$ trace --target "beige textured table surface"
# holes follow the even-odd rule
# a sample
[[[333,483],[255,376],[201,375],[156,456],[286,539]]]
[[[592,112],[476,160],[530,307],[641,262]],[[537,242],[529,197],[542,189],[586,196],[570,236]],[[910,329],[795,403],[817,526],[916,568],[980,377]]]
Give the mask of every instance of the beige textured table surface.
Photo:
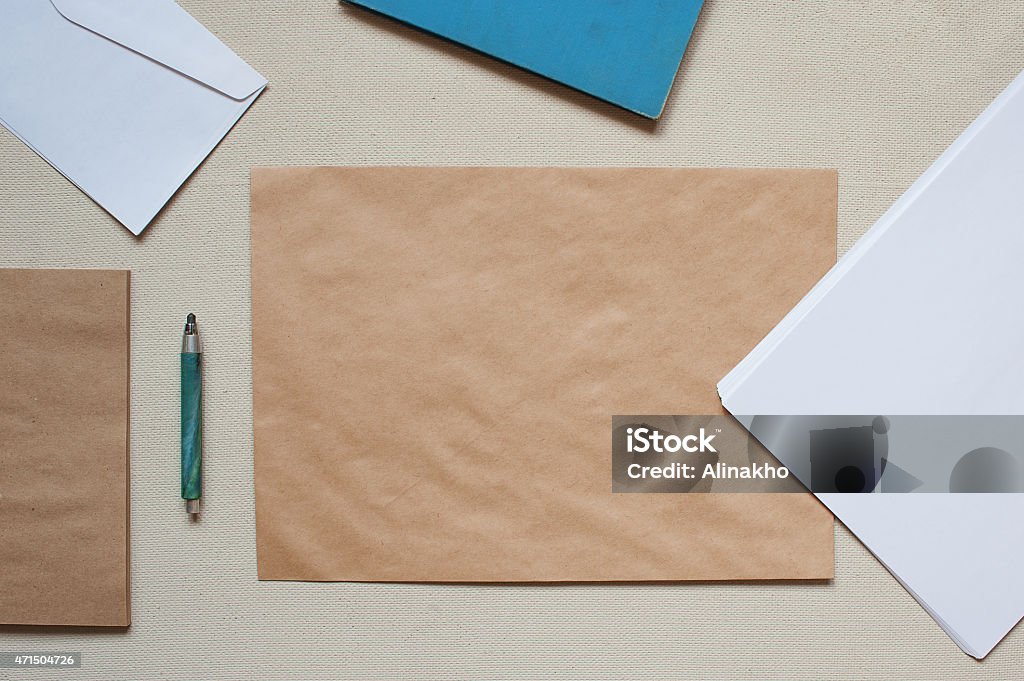
[[[844,251],[1024,66],[1024,5],[1018,0],[866,0],[854,2],[708,0],[661,123],[650,123],[541,79],[329,0],[181,0],[183,6],[271,80],[272,85],[142,237],[134,238],[20,142],[0,129],[0,266],[131,268],[132,272],[132,556],[133,626],[125,633],[0,628],[0,650],[83,652],[81,670],[22,672],[22,678],[235,679],[253,672],[266,679],[716,678],[851,679],[1019,678],[1024,657],[1024,630],[1014,631],[982,664],[967,658],[898,584],[843,527],[837,525],[836,578],[828,584],[724,584],[512,587],[257,583],[255,570],[251,411],[248,179],[250,166],[278,164],[626,165],[835,167],[840,170],[839,247]],[[206,507],[201,524],[188,526],[178,498],[178,347],[182,319],[193,310],[202,322],[206,345]]]

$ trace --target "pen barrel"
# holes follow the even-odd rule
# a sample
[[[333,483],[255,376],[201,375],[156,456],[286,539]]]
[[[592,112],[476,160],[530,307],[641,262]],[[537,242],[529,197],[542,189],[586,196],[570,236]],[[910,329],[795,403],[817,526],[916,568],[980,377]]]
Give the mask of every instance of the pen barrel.
[[[202,428],[202,388],[199,353],[181,353],[181,497],[187,500],[201,498]]]

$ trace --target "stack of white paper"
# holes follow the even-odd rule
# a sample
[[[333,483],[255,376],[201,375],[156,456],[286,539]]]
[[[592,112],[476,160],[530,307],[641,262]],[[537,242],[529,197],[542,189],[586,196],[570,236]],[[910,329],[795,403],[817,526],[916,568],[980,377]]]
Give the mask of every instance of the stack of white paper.
[[[800,303],[718,386],[724,406],[735,415],[837,415],[884,414],[987,415],[1024,414],[1024,187],[1024,74],[1020,75]],[[1024,494],[823,494],[819,497],[872,551],[969,655],[983,658],[1024,614]]]

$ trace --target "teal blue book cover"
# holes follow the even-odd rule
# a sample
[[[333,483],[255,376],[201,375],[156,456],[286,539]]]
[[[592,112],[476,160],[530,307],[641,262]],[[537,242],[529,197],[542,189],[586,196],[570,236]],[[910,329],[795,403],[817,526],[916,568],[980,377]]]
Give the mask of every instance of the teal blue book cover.
[[[704,0],[347,0],[353,3],[536,73],[650,118],[660,117]]]

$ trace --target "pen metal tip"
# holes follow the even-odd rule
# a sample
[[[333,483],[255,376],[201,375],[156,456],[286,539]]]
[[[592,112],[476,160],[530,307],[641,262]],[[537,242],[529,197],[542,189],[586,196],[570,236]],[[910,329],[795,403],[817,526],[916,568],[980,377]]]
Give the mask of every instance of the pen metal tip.
[[[190,312],[187,316],[186,321],[187,323],[194,324],[196,320],[195,314],[191,313]]]

